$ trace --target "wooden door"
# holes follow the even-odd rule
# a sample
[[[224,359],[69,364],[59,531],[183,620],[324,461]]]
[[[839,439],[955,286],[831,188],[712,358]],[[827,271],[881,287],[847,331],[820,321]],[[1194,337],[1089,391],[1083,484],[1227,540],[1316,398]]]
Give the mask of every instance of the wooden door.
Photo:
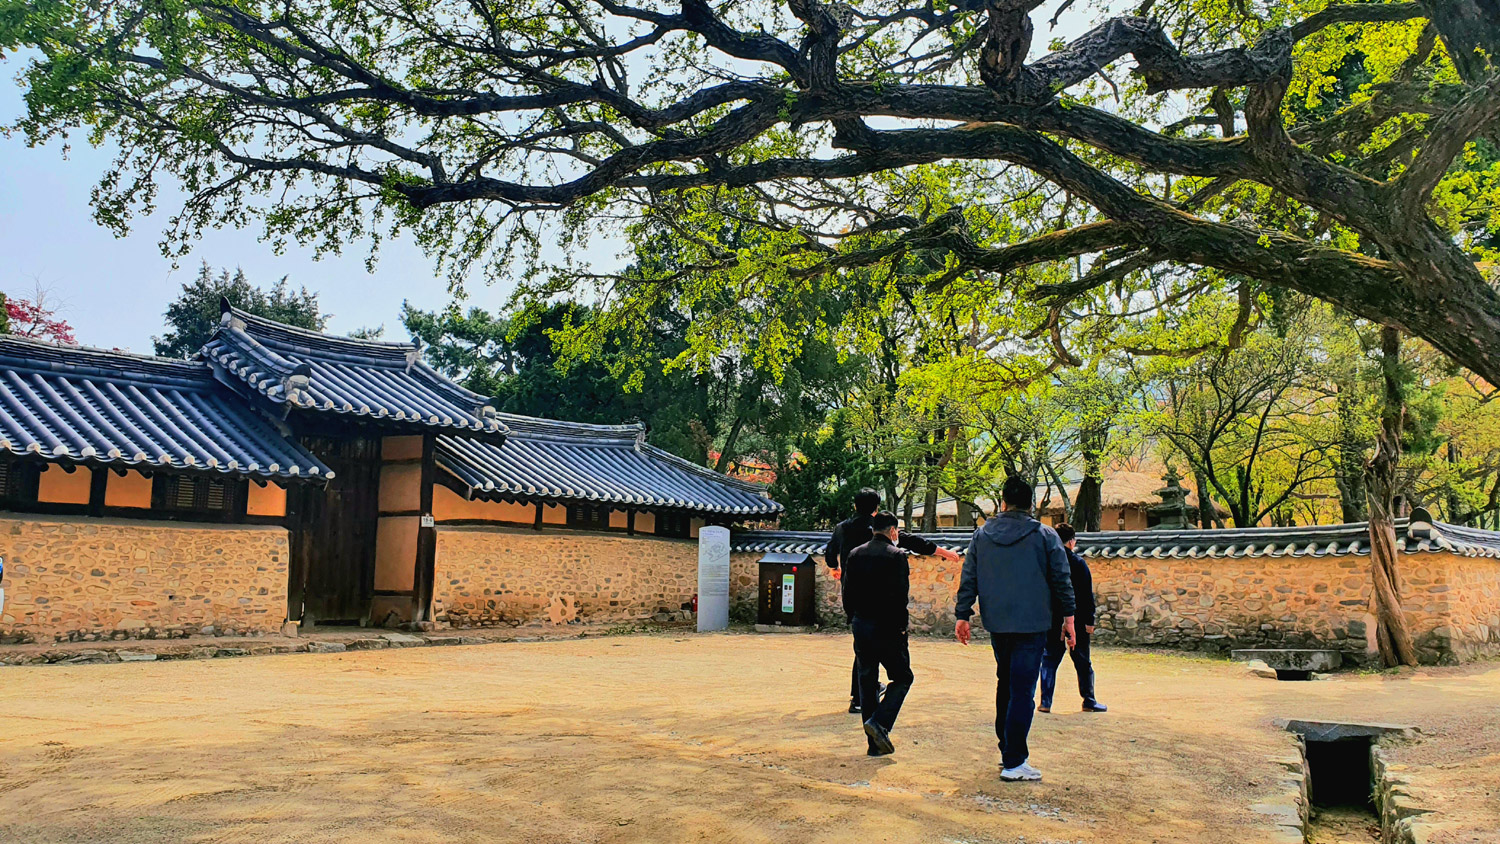
[[[290,616],[301,619],[304,626],[333,623],[368,623],[374,584],[376,528],[378,521],[378,494],[380,475],[380,438],[303,437],[302,443],[336,473],[326,488],[312,487],[304,492],[291,539]]]

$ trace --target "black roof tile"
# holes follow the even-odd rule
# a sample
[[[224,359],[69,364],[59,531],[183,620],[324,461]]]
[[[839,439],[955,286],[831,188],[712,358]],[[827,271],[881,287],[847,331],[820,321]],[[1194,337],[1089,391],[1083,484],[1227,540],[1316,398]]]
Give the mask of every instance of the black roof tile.
[[[509,433],[502,445],[465,438],[442,436],[437,441],[436,460],[468,488],[470,497],[502,500],[537,499],[596,501],[647,508],[673,509],[743,518],[761,518],[781,513],[781,506],[766,497],[760,486],[732,478],[674,456],[644,442],[643,426],[600,426],[499,414]]]
[[[1078,533],[1078,549],[1085,557],[1114,558],[1193,558],[1367,555],[1369,551],[1367,522],[1325,526],[1236,528],[1217,530],[1153,531]],[[1397,522],[1398,546],[1406,553],[1444,552],[1473,557],[1500,557],[1500,532],[1434,522],[1429,536],[1410,535],[1406,519]],[[783,552],[821,554],[830,534],[825,531],[744,531],[733,534],[732,547],[737,552]],[[920,534],[936,544],[960,552],[966,552],[974,531],[949,529]]]
[[[200,354],[219,369],[271,401],[303,410],[376,420],[384,424],[466,434],[503,435],[505,428],[487,399],[452,383],[421,360],[417,345],[343,338],[288,326],[243,312],[224,303],[220,326]]]
[[[16,455],[96,464],[206,471],[239,476],[320,481],[333,477],[329,468],[296,444],[283,437],[242,400],[217,382],[202,364],[77,347],[67,347],[10,337],[0,337],[0,449]]]

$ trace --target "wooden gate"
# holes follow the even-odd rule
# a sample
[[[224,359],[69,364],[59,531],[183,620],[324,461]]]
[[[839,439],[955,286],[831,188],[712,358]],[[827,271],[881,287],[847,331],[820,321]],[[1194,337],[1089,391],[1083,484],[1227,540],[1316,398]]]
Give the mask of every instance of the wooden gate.
[[[289,616],[308,626],[323,623],[368,623],[374,584],[376,536],[380,474],[380,438],[303,437],[302,444],[334,471],[334,480],[325,488],[304,489],[291,537]]]

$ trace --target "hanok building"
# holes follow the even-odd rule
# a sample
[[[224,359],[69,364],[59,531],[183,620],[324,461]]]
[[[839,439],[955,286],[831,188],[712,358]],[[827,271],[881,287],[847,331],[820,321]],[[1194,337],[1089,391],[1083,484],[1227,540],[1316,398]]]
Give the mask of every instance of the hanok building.
[[[201,630],[269,633],[284,624],[447,622],[464,625],[636,617],[690,605],[695,589],[695,537],[700,526],[773,520],[782,509],[756,485],[726,477],[648,445],[644,427],[587,425],[508,415],[426,366],[414,345],[333,337],[254,317],[225,304],[220,327],[195,360],[182,362],[0,337],[0,548],[8,595],[0,613],[0,636],[10,641],[187,634]]]

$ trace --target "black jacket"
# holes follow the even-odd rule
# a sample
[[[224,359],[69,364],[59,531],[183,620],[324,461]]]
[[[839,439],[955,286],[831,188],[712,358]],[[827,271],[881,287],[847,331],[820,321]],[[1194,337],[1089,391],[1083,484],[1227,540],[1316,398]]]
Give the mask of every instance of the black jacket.
[[[880,626],[905,630],[908,622],[909,578],[909,551],[898,547],[884,536],[876,536],[868,542],[854,549],[845,562],[842,584],[844,606],[848,616]]]
[[[1091,572],[1084,558],[1072,549],[1066,549],[1068,556],[1076,606],[1075,617],[1075,627],[1095,626],[1096,603],[1092,583]]]
[[[986,521],[974,534],[965,558],[955,609],[956,618],[963,620],[971,619],[977,599],[984,628],[991,633],[1043,633],[1051,629],[1055,610],[1066,616],[1075,614],[1075,602],[1066,554],[1058,535],[1026,512],[1008,510]]]
[[[870,525],[872,515],[857,515],[838,524],[833,532],[824,554],[825,560],[830,569],[838,569],[846,562],[854,550],[868,542],[874,537],[874,532]],[[931,555],[937,552],[937,545],[921,537],[904,532],[900,533],[898,546],[921,555]]]
[[[1067,555],[1075,601],[1075,629],[1082,632],[1085,627],[1096,625],[1096,606],[1093,590],[1091,572],[1084,558],[1072,549],[1063,548]],[[1053,631],[1060,631],[1063,614],[1055,601],[1054,610]]]

